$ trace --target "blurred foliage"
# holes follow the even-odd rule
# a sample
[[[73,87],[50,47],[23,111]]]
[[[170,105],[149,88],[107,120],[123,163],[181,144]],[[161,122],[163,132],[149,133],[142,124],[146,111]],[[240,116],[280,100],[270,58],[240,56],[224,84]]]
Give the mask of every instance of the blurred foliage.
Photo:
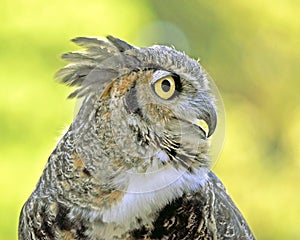
[[[48,3],[42,1],[0,0],[1,5],[0,42],[1,84],[0,93],[0,188],[2,194],[0,200],[0,239],[16,239],[18,215],[23,204],[33,190],[48,157],[65,127],[72,122],[74,101],[64,99],[71,90],[54,82],[53,75],[64,64],[59,58],[59,54],[76,48],[67,41],[77,36],[100,36],[110,34],[142,46],[157,43],[172,45],[196,58],[201,58],[201,62],[216,82],[222,95],[226,108],[226,139],[223,151],[214,170],[223,181],[229,192],[247,219],[258,239],[300,239],[299,227],[300,199],[299,185],[300,155],[299,141],[300,133],[300,107],[299,103],[300,73],[300,20],[299,16],[300,2],[294,0],[214,1],[194,0],[152,1],[141,0],[125,1],[60,1],[54,0]]]

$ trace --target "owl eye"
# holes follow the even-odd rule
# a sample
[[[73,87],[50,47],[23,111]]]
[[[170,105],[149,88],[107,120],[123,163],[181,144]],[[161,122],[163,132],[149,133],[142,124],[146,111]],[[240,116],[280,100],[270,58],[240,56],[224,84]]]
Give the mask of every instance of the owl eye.
[[[171,98],[175,93],[176,87],[174,78],[171,76],[166,76],[168,77],[164,77],[154,83],[154,90],[157,95],[161,98],[165,100],[167,100]]]

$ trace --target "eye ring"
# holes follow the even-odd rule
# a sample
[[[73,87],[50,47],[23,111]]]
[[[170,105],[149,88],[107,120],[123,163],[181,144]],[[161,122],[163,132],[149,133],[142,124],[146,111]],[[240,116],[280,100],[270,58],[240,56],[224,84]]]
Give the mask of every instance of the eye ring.
[[[176,86],[175,79],[171,76],[167,76],[160,79],[154,83],[154,90],[157,95],[161,98],[165,100],[171,99],[173,95],[174,96],[176,88]]]

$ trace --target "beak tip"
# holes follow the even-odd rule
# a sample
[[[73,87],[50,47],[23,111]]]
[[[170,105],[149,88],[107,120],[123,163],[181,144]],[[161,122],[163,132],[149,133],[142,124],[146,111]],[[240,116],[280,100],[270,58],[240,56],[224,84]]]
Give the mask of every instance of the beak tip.
[[[212,118],[209,125],[209,132],[208,130],[207,138],[208,138],[215,132],[217,123],[217,118],[216,116]]]

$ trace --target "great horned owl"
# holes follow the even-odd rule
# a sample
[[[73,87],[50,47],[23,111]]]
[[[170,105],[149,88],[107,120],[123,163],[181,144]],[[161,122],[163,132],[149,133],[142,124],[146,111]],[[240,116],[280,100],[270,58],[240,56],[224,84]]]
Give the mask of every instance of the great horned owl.
[[[85,51],[66,53],[63,58],[71,63],[56,74],[62,83],[78,88],[69,96],[83,99],[81,107],[73,122],[50,156],[43,173],[34,191],[23,207],[20,218],[19,229],[19,239],[29,240],[38,239],[200,239],[255,239],[246,222],[219,180],[209,169],[209,150],[208,139],[214,132],[217,121],[217,116],[214,101],[205,71],[198,62],[172,48],[164,46],[154,46],[146,48],[135,47],[119,39],[110,36],[105,40],[94,38],[76,38],[73,42],[85,48]],[[200,122],[207,124],[207,130]]]

